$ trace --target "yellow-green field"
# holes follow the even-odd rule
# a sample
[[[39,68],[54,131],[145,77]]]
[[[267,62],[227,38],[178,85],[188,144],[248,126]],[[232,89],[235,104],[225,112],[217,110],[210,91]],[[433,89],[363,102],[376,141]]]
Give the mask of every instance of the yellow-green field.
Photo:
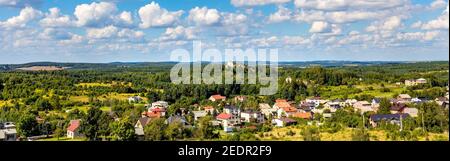
[[[114,85],[130,86],[130,88],[133,84],[130,82],[131,83],[119,82],[114,82],[114,81],[111,83],[80,83],[75,85],[75,86],[88,87],[110,87]]]
[[[255,136],[264,141],[269,141],[273,140],[282,141],[302,141],[304,140],[301,134],[302,128],[299,126],[292,126],[288,127],[276,128],[269,132],[265,132],[263,137],[260,137],[258,133]],[[348,128],[347,129],[341,130],[335,133],[321,132],[320,135],[321,141],[351,141],[352,129]],[[381,130],[369,130],[370,140],[375,141],[390,141],[387,137],[385,132]],[[449,140],[448,132],[446,132],[441,134],[429,133],[429,138],[431,141],[442,140]],[[292,131],[296,134],[292,136],[286,134],[290,131]],[[420,137],[418,141],[426,141],[425,137]]]
[[[41,139],[35,141],[86,141],[86,139],[84,138],[77,138],[71,139],[64,136],[59,138],[56,137]]]
[[[75,86],[88,87],[111,87],[112,85],[113,84],[105,83],[78,83],[80,84],[76,84]]]
[[[129,93],[110,93],[112,94],[103,95],[97,98],[98,99],[102,101],[110,99],[116,99],[122,101],[126,101],[130,97],[138,95],[139,94]],[[82,96],[71,96],[70,99],[71,101],[78,102],[89,102],[89,97],[84,95]],[[147,98],[143,97],[141,98],[145,101],[149,100]]]
[[[322,91],[327,94],[322,96],[331,99],[344,98],[342,97],[347,96],[349,98],[353,98],[358,95],[364,95],[362,94],[371,95],[377,97],[391,97],[396,94],[400,94],[405,89],[401,86],[400,86],[393,84],[389,84],[385,83],[385,88],[387,88],[391,91],[387,92],[382,92],[381,90],[383,87],[379,84],[356,85],[354,87],[359,89],[363,92],[357,93],[355,93],[347,95],[348,91],[352,91],[346,86],[325,86],[321,88],[321,92]]]
[[[85,113],[89,110],[90,106],[86,105],[82,106],[78,106],[70,108],[71,109],[78,109],[80,111],[85,112]],[[100,107],[100,110],[107,112],[110,112],[111,110],[111,108],[109,107],[103,106],[105,107]]]

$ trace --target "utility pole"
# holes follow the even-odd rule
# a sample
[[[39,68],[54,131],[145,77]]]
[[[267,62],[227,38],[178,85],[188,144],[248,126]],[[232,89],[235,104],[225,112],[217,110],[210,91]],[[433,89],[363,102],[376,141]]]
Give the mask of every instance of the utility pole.
[[[362,121],[363,125],[364,130],[366,127],[365,126],[365,122],[364,113],[362,113],[363,123]]]
[[[422,118],[422,128],[423,132],[425,132],[425,128],[424,119],[424,114],[423,113],[425,112],[421,112]]]
[[[402,116],[402,114],[400,114],[400,131],[404,130],[403,129]]]

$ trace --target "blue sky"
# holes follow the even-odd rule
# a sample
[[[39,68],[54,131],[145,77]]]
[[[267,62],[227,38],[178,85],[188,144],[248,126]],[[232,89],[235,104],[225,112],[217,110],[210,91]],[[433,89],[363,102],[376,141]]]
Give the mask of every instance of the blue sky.
[[[120,0],[69,0],[0,0],[0,64],[45,61],[68,62],[114,62],[118,61],[149,62],[169,60],[171,51],[181,48],[191,50],[193,41],[202,41],[204,49],[216,48],[222,51],[227,48],[253,49],[264,48],[278,48],[280,61],[344,60],[365,61],[377,60],[392,61],[449,60],[448,0],[268,0]]]

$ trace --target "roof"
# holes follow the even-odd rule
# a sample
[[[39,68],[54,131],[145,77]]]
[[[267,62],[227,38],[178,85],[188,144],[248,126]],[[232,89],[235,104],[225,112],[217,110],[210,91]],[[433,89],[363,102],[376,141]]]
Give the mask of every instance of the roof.
[[[289,112],[297,112],[297,109],[294,107],[288,106],[290,107],[285,107],[281,108],[284,110],[282,111]]]
[[[440,97],[436,98],[436,101],[439,101],[444,102],[449,100],[445,97]]]
[[[298,113],[294,113],[292,116],[292,117],[306,119],[311,119],[312,117],[312,116],[311,112],[296,112]]]
[[[171,116],[166,120],[168,124],[173,123],[171,122],[179,121],[181,123],[186,124],[187,122],[185,117],[184,116],[174,115],[175,116]]]
[[[161,117],[161,113],[159,112],[147,112],[145,113],[147,117],[153,118],[157,118]]]
[[[394,104],[390,107],[391,112],[392,111],[402,111],[405,107],[406,109],[407,105],[402,103],[396,103]]]
[[[237,107],[232,105],[227,105],[223,108],[226,109],[237,109]]]
[[[216,117],[217,119],[226,120],[231,118],[233,116],[230,114],[222,113],[220,114]]]
[[[414,113],[418,113],[419,112],[417,108],[404,108],[403,112],[404,110],[404,113],[410,113],[410,114]]]
[[[411,99],[411,96],[407,94],[401,94],[397,97],[399,98],[404,99]]]
[[[148,117],[142,117],[138,120],[143,127],[144,127],[149,123],[151,119]]]
[[[276,106],[280,108],[291,107],[291,105],[287,102],[276,102],[275,105]]]
[[[271,108],[269,104],[265,103],[260,103],[259,106],[260,109],[270,109]]]
[[[208,113],[205,111],[192,111],[192,113],[193,113],[195,117],[203,117],[207,115]]]
[[[205,106],[204,108],[205,110],[214,109],[214,107],[212,106]]]
[[[284,118],[279,118],[279,120],[285,123],[296,123],[297,121],[292,119],[283,117]]]
[[[212,95],[211,97],[217,100],[220,99],[226,99],[226,97],[225,96],[217,95]]]
[[[287,100],[285,99],[276,99],[275,103],[276,101],[276,103],[283,102],[287,102]]]
[[[150,110],[153,112],[164,112],[167,110],[163,108],[154,108]]]
[[[405,118],[409,117],[411,115],[407,114],[375,114],[370,116],[371,120],[375,121],[388,120],[400,120],[400,117]]]
[[[67,129],[68,131],[72,131],[73,132],[77,130],[79,128],[80,124],[80,120],[71,120],[68,128]]]

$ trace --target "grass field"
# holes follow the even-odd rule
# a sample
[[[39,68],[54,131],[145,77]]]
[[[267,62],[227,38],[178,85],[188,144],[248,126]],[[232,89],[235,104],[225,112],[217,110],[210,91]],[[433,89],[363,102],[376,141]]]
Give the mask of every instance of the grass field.
[[[75,86],[88,87],[110,87],[113,85],[109,83],[78,83],[80,84],[76,84]]]
[[[265,132],[261,138],[257,133],[255,136],[264,141],[269,141],[273,140],[280,141],[302,141],[304,140],[301,134],[302,126],[288,126],[290,127],[275,128],[269,132]],[[321,141],[351,141],[352,139],[351,134],[352,136],[352,129],[348,128],[347,129],[341,130],[335,133],[321,132],[320,135]],[[381,130],[369,130],[370,140],[375,141],[389,141],[385,132]],[[441,134],[429,133],[429,138],[431,141],[444,140],[449,141],[449,136],[447,132]],[[286,134],[290,131],[294,132],[296,134],[291,136]],[[419,141],[426,141],[425,137],[418,137]]]
[[[84,141],[87,139],[83,138],[77,138],[71,139],[64,136],[62,137],[59,138],[59,139],[56,137],[41,139],[35,141]]]
[[[130,93],[110,93],[112,94],[103,95],[97,98],[102,101],[109,99],[116,99],[122,101],[127,101],[129,97],[135,96],[138,94]],[[72,96],[70,97],[70,101],[77,102],[89,102],[89,97],[84,95],[80,96]],[[148,99],[144,97],[142,97],[144,101],[147,101]]]
[[[379,84],[356,85],[355,84],[354,88],[350,88],[346,86],[325,86],[320,89],[322,95],[321,96],[325,98],[331,99],[346,98],[344,97],[350,98],[354,98],[355,96],[362,95],[371,95],[377,97],[391,97],[396,94],[401,94],[404,89],[403,87],[391,84],[389,84],[385,83],[385,88],[387,88],[391,91],[385,92],[382,91],[383,87]],[[360,88],[360,92],[356,91]]]
[[[90,87],[111,87],[115,85],[130,86],[130,88],[133,84],[130,82],[131,83],[119,82],[113,82],[111,83],[80,83],[75,85],[75,86]]]

